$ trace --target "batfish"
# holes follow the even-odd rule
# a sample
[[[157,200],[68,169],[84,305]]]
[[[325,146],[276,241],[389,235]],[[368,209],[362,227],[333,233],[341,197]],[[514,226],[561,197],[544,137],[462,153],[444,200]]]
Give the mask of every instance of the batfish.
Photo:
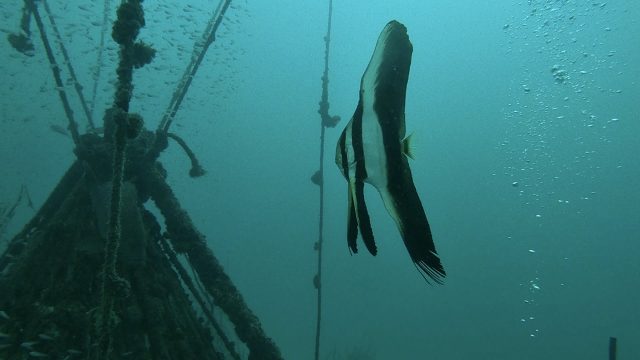
[[[375,256],[377,249],[364,196],[364,182],[374,186],[378,191],[388,212],[395,221],[411,258],[426,279],[441,283],[446,274],[436,250],[427,218],[413,181],[408,159],[411,155],[409,137],[405,138],[405,98],[413,48],[408,36],[406,27],[397,21],[391,21],[382,30],[370,61],[361,79],[358,105],[351,119],[339,138],[336,151],[336,163],[348,183],[348,215],[347,240],[350,251],[357,253],[357,237],[359,232],[368,251]]]

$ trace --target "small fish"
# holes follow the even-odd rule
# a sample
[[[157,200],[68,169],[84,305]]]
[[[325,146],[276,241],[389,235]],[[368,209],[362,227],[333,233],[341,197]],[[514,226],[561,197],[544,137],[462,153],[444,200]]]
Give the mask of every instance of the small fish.
[[[10,318],[9,316],[4,310],[0,310],[0,318],[1,318],[5,320],[10,320]]]
[[[29,354],[31,357],[38,358],[47,358],[48,356],[48,355],[41,352],[35,351],[30,351]]]
[[[55,132],[68,137],[69,135],[68,130],[63,127],[59,125],[55,124],[50,124],[50,129]]]
[[[19,345],[23,348],[28,350],[32,350],[32,347],[38,343],[39,342],[33,341],[25,341],[27,342],[23,342]]]
[[[54,337],[51,336],[43,333],[38,335],[38,338],[42,340],[49,341],[54,340]]]
[[[409,138],[405,138],[405,98],[413,48],[404,25],[396,21],[390,21],[379,36],[373,55],[361,79],[359,101],[354,114],[339,138],[336,151],[336,163],[348,183],[348,215],[347,238],[348,246],[353,253],[357,252],[356,240],[359,232],[368,251],[373,255],[378,254],[364,196],[364,182],[373,185],[379,192],[386,208],[395,221],[411,258],[421,273],[437,283],[441,283],[446,274],[435,248],[427,218],[413,181],[407,157],[411,157]]]

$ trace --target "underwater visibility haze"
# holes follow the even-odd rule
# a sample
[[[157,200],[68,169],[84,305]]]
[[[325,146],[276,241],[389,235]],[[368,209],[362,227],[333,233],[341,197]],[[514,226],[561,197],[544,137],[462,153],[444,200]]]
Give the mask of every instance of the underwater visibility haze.
[[[312,359],[317,345],[320,359],[391,359],[592,360],[609,359],[609,338],[617,338],[617,359],[640,359],[640,8],[638,1],[525,0],[492,2],[399,0],[376,2],[334,0],[332,4],[330,42],[326,36],[329,1],[232,0],[172,121],[172,131],[187,143],[206,172],[196,179],[189,176],[190,160],[173,139],[159,157],[167,172],[166,182],[271,340],[285,359]],[[19,33],[24,2],[0,2],[0,164],[0,254],[6,252],[13,237],[29,223],[76,159],[74,140],[46,52],[33,19],[30,25],[33,49],[20,52],[14,34]],[[406,135],[411,135],[413,160],[399,152],[392,154],[405,162],[396,168],[404,186],[415,185],[415,196],[403,194],[424,207],[425,221],[408,221],[399,195],[380,192],[380,175],[387,185],[389,173],[376,173],[378,183],[346,191],[363,179],[346,167],[336,167],[334,150],[339,143],[359,103],[361,89],[371,89],[363,79],[380,35],[389,23],[405,27],[412,47],[404,107]],[[102,118],[114,102],[119,48],[102,24],[116,20],[117,1],[36,0],[80,134],[103,135]],[[137,38],[155,51],[150,63],[134,69],[129,112],[139,114],[152,132],[161,122],[196,48],[202,48],[201,35],[218,7],[218,1],[142,1],[145,23]],[[353,253],[353,229],[362,223],[352,196],[365,199],[376,251]],[[433,242],[420,253],[434,256],[425,262],[410,247],[416,222],[430,230]],[[329,47],[327,82],[329,111],[337,122],[323,127],[319,113],[327,43]],[[13,336],[5,328],[13,314],[0,307],[0,354]],[[321,333],[316,344],[318,290],[322,289]],[[322,191],[322,242],[318,246],[319,184]],[[364,148],[387,150],[380,141],[387,127]],[[159,219],[166,214],[149,200],[143,206]],[[63,43],[78,81],[72,79],[59,43]],[[323,171],[318,173],[320,139],[324,142]],[[88,127],[83,101],[97,126]],[[239,345],[239,358],[247,358],[248,348]],[[44,351],[34,343],[24,353]],[[318,250],[322,253],[321,279],[318,272]],[[221,325],[230,332],[234,327],[223,319]],[[45,266],[29,274],[48,274]],[[216,306],[213,318],[225,318]],[[86,100],[77,98],[78,84]],[[389,98],[379,91],[376,100]],[[365,113],[360,123],[373,119]]]

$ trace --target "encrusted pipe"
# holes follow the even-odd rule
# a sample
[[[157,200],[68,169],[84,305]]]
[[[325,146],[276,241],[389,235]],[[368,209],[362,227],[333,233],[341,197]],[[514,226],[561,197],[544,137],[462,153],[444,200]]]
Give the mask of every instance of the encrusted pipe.
[[[54,78],[59,96],[63,105],[64,110],[68,120],[68,128],[73,140],[76,145],[79,143],[79,135],[77,123],[74,118],[72,110],[62,80],[60,73],[60,69],[56,61],[45,31],[43,22],[39,14],[37,6],[33,0],[27,0],[26,3],[30,7],[40,33],[43,44]]]
[[[175,251],[186,254],[206,290],[234,325],[236,334],[247,346],[250,352],[249,360],[281,360],[282,357],[279,350],[273,341],[266,336],[257,317],[249,309],[239,291],[234,285],[213,253],[207,246],[205,238],[195,227],[186,211],[182,209],[172,190],[166,182],[159,164],[139,178],[141,182],[138,188],[146,190],[163,215],[168,233]]]
[[[101,297],[99,315],[98,332],[99,340],[98,359],[109,359],[112,348],[112,333],[115,325],[112,313],[114,300],[116,293],[117,284],[122,283],[124,280],[118,277],[116,269],[117,254],[121,235],[121,221],[120,216],[121,192],[124,175],[125,154],[126,146],[126,126],[122,123],[126,121],[126,113],[120,112],[116,117],[116,129],[114,140],[113,172],[111,198],[111,206],[109,220],[109,229],[105,249],[101,289]]]
[[[166,241],[163,237],[160,241],[161,248],[180,277],[186,287],[188,288],[192,295],[199,304],[203,313],[215,330],[231,357],[236,360],[240,360],[240,356],[235,349],[234,343],[227,337],[222,328],[214,317],[213,314],[196,288],[192,279],[188,274],[178,259],[176,254],[166,242]],[[205,292],[203,295],[207,295]]]
[[[166,134],[166,136],[176,141],[181,147],[189,158],[192,166],[189,172],[190,177],[199,177],[205,174],[205,171],[200,164],[197,159],[194,152],[193,152],[182,138],[175,134],[170,132]]]

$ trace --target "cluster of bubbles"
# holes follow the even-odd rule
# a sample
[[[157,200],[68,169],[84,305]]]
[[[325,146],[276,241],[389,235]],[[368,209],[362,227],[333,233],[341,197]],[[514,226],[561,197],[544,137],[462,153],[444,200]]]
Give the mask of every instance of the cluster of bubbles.
[[[616,30],[610,22],[617,10],[603,2],[586,2],[574,0],[531,0],[520,4],[523,10],[520,17],[512,19],[502,27],[507,40],[507,55],[522,66],[520,76],[513,77],[511,87],[511,102],[503,112],[508,123],[504,139],[499,148],[507,157],[504,172],[529,215],[531,226],[543,235],[546,222],[545,212],[552,208],[561,213],[580,213],[580,204],[596,194],[592,190],[578,195],[570,188],[576,178],[597,176],[598,164],[593,159],[598,146],[611,141],[607,129],[619,121],[618,115],[602,105],[603,99],[623,93],[621,89],[612,87],[611,79],[622,78],[625,64],[617,62],[616,51],[610,44]],[[521,318],[531,337],[537,337],[540,331],[535,324],[536,301],[543,289],[536,269],[529,280],[523,280],[521,286],[526,292],[523,301],[530,314]],[[536,243],[528,243],[529,258],[535,267],[540,266],[540,255],[535,251]],[[539,237],[533,236],[529,241],[540,241]]]

